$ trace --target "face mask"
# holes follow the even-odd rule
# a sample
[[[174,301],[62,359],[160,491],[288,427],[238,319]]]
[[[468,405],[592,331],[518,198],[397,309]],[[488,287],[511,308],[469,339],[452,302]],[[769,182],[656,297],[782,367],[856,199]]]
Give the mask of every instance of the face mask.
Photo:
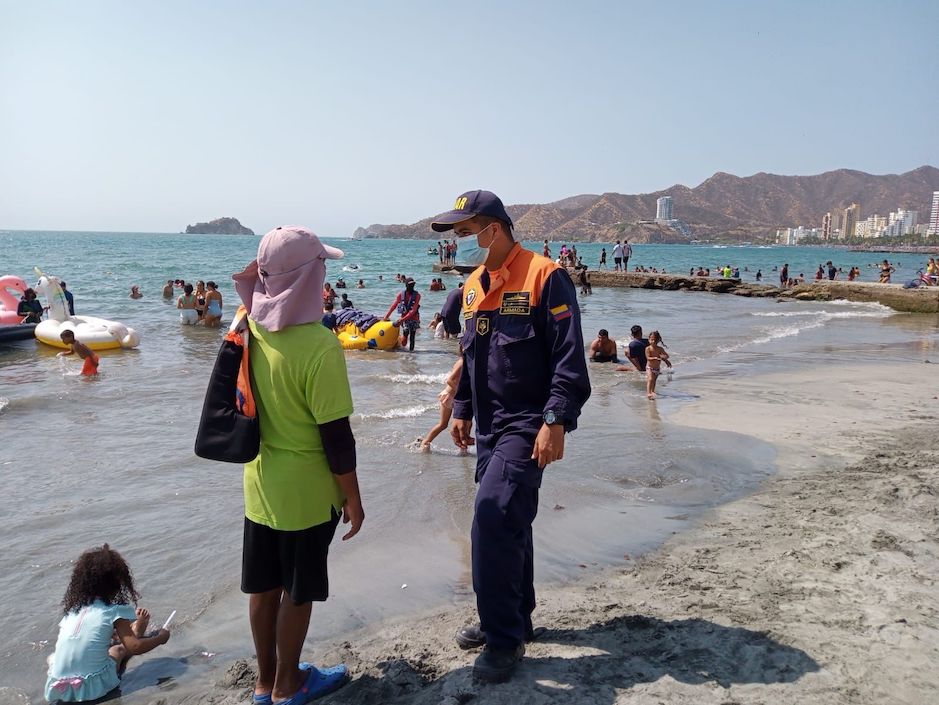
[[[476,266],[484,264],[488,257],[490,248],[492,243],[490,241],[490,246],[484,247],[479,246],[478,241],[478,237],[493,224],[492,223],[475,235],[462,237],[459,242],[460,246],[458,250],[459,258],[464,264]]]

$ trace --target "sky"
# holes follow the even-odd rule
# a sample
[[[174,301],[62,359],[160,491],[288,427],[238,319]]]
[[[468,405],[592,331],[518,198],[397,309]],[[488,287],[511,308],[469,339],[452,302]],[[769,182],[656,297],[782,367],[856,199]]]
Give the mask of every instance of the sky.
[[[0,0],[0,228],[177,232],[190,223],[231,215],[259,233],[281,224],[305,224],[323,236],[345,236],[370,223],[410,223],[450,208],[458,193],[477,188],[493,189],[507,204],[548,202],[583,193],[645,193],[680,183],[695,186],[715,172],[809,174],[845,167],[875,173],[901,173],[925,164],[939,166],[939,2],[853,0],[571,1],[302,1]]]

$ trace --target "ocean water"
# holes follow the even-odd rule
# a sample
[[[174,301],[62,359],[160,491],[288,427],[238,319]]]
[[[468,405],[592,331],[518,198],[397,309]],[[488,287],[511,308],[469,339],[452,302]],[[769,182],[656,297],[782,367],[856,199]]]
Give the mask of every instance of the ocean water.
[[[0,517],[3,550],[0,554],[0,625],[0,682],[39,695],[72,562],[83,549],[108,542],[127,557],[146,605],[158,622],[176,608],[174,639],[126,681],[131,689],[168,676],[179,678],[252,651],[244,596],[239,592],[242,504],[240,467],[196,459],[192,446],[206,382],[221,338],[220,331],[180,326],[174,304],[159,297],[166,279],[213,279],[221,285],[228,321],[235,301],[229,277],[254,257],[257,237],[119,233],[0,232],[0,272],[34,280],[33,266],[66,279],[78,312],[121,321],[138,329],[143,341],[138,350],[104,352],[98,380],[78,378],[79,364],[32,340],[0,346],[0,473],[7,507]],[[750,491],[774,471],[774,449],[743,435],[707,433],[669,423],[669,412],[696,398],[696,381],[704,377],[725,380],[727,400],[732,402],[734,379],[741,376],[843,362],[937,359],[937,317],[898,314],[874,304],[787,302],[700,293],[599,289],[580,299],[587,344],[602,326],[623,343],[633,323],[661,331],[676,367],[662,378],[658,402],[645,400],[644,379],[600,365],[590,367],[593,392],[576,432],[568,438],[565,460],[547,469],[536,528],[538,582],[563,582],[598,567],[620,564],[692,523],[702,511]],[[473,457],[460,457],[442,434],[429,455],[416,452],[413,442],[438,421],[436,396],[456,355],[456,343],[419,335],[416,353],[347,352],[366,524],[353,542],[334,541],[330,601],[315,608],[309,643],[373,623],[471,596],[468,535],[473,503]],[[394,298],[396,271],[417,277],[426,322],[447,295],[426,290],[432,273],[427,241],[330,241],[346,250],[346,259],[329,263],[329,279],[364,280],[367,288],[345,290],[358,307],[382,316]],[[721,248],[682,246],[636,246],[632,263],[678,272],[726,263],[766,273],[784,262],[807,275],[827,260],[868,273],[884,255],[802,248]],[[785,389],[767,390],[767,413],[785,413]],[[904,273],[922,266],[923,256],[887,255]],[[597,263],[600,245],[578,246],[586,262]],[[140,284],[143,300],[127,297],[131,284]],[[450,287],[459,278],[442,275]]]

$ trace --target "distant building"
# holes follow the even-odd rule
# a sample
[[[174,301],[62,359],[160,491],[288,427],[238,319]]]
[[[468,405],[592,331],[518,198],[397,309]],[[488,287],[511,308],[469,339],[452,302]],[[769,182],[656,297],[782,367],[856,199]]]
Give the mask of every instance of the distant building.
[[[930,217],[927,232],[928,235],[935,235],[939,234],[939,191],[933,192],[933,197]]]
[[[874,214],[862,221],[857,222],[854,233],[854,237],[861,238],[876,238],[883,237],[887,226],[887,218]]]
[[[671,196],[664,196],[657,199],[656,222],[665,222],[673,220],[673,202]]]
[[[807,238],[820,238],[822,235],[822,230],[815,228],[806,228],[800,226],[796,228],[788,228],[777,230],[776,235],[776,244],[790,246],[797,245],[803,240]]]
[[[831,212],[826,212],[822,220],[822,236],[824,240],[830,240],[832,237],[832,216]]]
[[[882,234],[887,237],[898,237],[911,234],[915,234],[915,229],[917,224],[918,212],[904,209],[899,209],[889,214],[887,226]]]
[[[859,220],[860,208],[858,203],[853,203],[842,211],[841,224],[841,228],[842,238],[850,238],[855,236],[856,232],[856,228]]]

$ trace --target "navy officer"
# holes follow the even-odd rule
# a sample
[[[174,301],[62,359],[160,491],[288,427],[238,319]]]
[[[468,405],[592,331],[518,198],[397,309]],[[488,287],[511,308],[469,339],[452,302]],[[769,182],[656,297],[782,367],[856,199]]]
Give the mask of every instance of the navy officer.
[[[464,365],[454,400],[451,433],[456,445],[463,450],[475,443],[477,450],[477,490],[472,528],[472,573],[480,623],[460,630],[456,640],[463,648],[484,647],[473,666],[474,677],[491,683],[508,680],[525,651],[525,643],[535,637],[531,616],[535,606],[532,529],[544,467],[564,456],[565,433],[573,430],[590,390],[576,291],[567,272],[546,258],[525,249],[513,238],[513,224],[500,199],[489,191],[476,190],[458,196],[453,209],[435,219],[431,228],[441,233],[452,229],[461,240],[459,251],[463,262],[479,265],[463,285],[462,310],[466,331],[462,338]]]

